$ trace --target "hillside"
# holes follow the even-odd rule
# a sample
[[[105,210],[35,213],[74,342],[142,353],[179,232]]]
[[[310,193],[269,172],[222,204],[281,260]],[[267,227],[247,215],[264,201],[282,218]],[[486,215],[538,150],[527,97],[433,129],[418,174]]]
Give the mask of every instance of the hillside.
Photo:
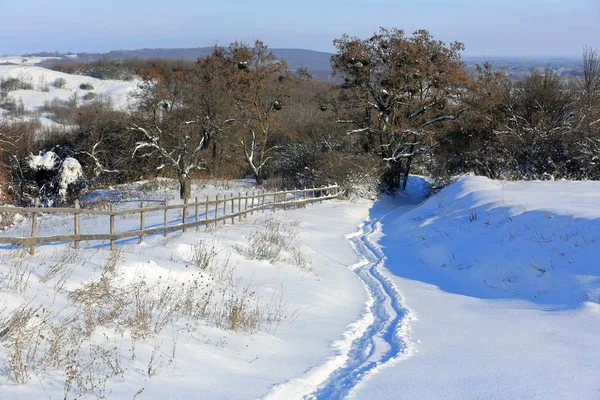
[[[19,250],[6,248],[0,267],[3,280],[0,320],[4,325],[0,361],[31,377],[23,384],[16,384],[3,375],[0,382],[8,396],[36,399],[62,397],[64,393],[98,393],[117,399],[134,397],[140,390],[148,400],[173,396],[191,398],[201,391],[203,398],[326,399],[394,398],[401,392],[413,399],[596,398],[599,390],[600,273],[595,260],[600,232],[600,185],[596,182],[504,182],[466,175],[423,201],[430,187],[423,178],[413,176],[405,193],[371,202],[332,201],[299,210],[254,216],[243,223],[193,232],[147,237],[144,243],[125,242],[116,253],[101,245],[75,251],[65,244],[42,246],[33,258]],[[299,221],[301,230],[292,244],[304,254],[304,265],[288,249],[279,261],[252,260],[236,249],[275,221]],[[96,205],[121,200],[119,207],[129,207],[132,200],[173,198],[177,193],[168,180],[134,184],[92,193],[84,199]],[[243,299],[244,313],[257,307],[260,324],[252,329],[231,329],[219,310],[230,310],[228,298]],[[211,196],[249,188],[246,182],[196,182],[194,194]],[[42,217],[40,228],[44,235],[70,231],[73,220],[57,215]],[[202,303],[211,291],[210,312],[202,315],[169,305],[194,299]],[[26,234],[30,223],[26,215],[3,235]],[[94,216],[81,220],[85,229],[103,229],[102,217]],[[37,332],[42,322],[44,336],[35,346],[17,340]],[[73,362],[82,373],[80,381],[69,382],[69,367]],[[113,315],[110,308],[119,305],[117,293],[132,301]],[[125,218],[119,221],[119,229],[135,228],[138,220]],[[207,267],[200,269],[198,254],[213,254]],[[161,223],[162,215],[148,215],[148,223]],[[133,317],[138,311],[147,316],[147,324]],[[49,339],[59,334],[64,338],[51,347]],[[14,351],[20,342],[22,353],[16,359]],[[17,325],[15,314],[27,319]]]

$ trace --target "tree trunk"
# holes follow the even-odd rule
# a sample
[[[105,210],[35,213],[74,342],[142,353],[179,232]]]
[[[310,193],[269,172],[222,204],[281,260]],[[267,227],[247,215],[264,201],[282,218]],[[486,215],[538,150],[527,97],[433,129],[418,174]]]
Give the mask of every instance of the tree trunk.
[[[385,190],[391,193],[395,192],[400,186],[401,179],[403,171],[402,170],[402,161],[390,161],[388,167],[385,171],[382,177],[383,182],[385,187]]]
[[[254,176],[256,181],[256,183],[258,186],[262,186],[263,183],[262,172],[263,171],[259,170],[254,172]]]
[[[180,175],[179,177],[180,189],[180,197],[181,199],[190,198],[191,196],[191,179],[186,175]]]
[[[402,177],[403,180],[401,190],[406,190],[409,175],[412,161],[413,160],[413,156],[409,156],[406,161],[405,170]],[[411,145],[409,149],[409,153],[413,153],[415,145]]]
[[[411,166],[411,164],[413,157],[409,157],[406,162],[405,170],[402,177],[402,185],[401,189],[404,190],[406,190],[407,184]]]

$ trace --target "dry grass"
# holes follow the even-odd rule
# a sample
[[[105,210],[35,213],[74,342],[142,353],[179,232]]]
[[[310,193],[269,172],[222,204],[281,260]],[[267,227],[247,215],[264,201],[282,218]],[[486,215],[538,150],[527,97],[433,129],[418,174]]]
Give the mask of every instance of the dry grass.
[[[300,230],[300,222],[294,220],[277,218],[272,216],[268,216],[255,221],[255,229],[250,235],[246,236],[246,242],[235,246],[235,249],[241,254],[250,259],[267,260],[272,263],[281,260],[284,251],[292,250],[294,242]]]
[[[40,274],[39,281],[51,289],[61,309],[55,309],[55,300],[43,307],[34,303],[25,303],[10,313],[2,311],[5,320],[0,319],[0,341],[7,352],[4,375],[19,385],[28,382],[34,374],[38,377],[47,370],[64,372],[64,398],[77,398],[88,395],[104,398],[110,395],[107,391],[107,381],[124,375],[123,356],[132,361],[136,359],[136,342],[154,340],[154,350],[147,354],[140,371],[149,377],[156,375],[167,361],[171,364],[175,358],[179,331],[192,335],[199,326],[209,324],[224,329],[248,333],[263,329],[276,328],[285,317],[287,306],[280,291],[267,300],[262,299],[257,286],[238,277],[237,268],[231,261],[229,255],[220,256],[216,242],[202,241],[191,247],[187,262],[196,267],[191,269],[189,274],[148,278],[142,275],[133,279],[124,275],[121,263],[123,248],[108,252],[97,250],[92,254],[67,248],[55,253]],[[20,252],[13,252],[5,256],[10,288],[20,293],[26,289],[32,272],[29,266],[32,257]],[[282,248],[289,248],[296,235],[298,224],[273,220],[261,224],[280,237],[270,239]],[[106,254],[98,276],[66,291],[66,283],[76,269],[96,270],[92,265],[102,254]],[[110,341],[104,332],[112,332],[113,337],[131,337],[131,349],[126,350]],[[164,350],[162,344],[164,330],[173,326],[173,338]],[[106,339],[105,344],[97,341],[103,334]]]
[[[218,253],[216,244],[208,241],[199,241],[197,244],[192,246],[190,260],[193,265],[203,270],[209,269],[213,266],[216,261],[216,257]]]

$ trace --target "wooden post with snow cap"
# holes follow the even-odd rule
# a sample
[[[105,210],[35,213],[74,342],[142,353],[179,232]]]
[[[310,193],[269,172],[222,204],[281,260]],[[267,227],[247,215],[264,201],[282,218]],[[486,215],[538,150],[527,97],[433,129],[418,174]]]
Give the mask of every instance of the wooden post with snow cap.
[[[303,191],[303,204],[302,202],[303,208],[305,208],[307,207],[306,198],[307,200],[307,195],[306,186],[305,189]]]
[[[37,232],[37,226],[38,212],[36,211],[32,213],[32,220],[31,237],[35,239]],[[35,245],[31,243],[30,248],[30,255],[35,255]],[[38,198],[36,198],[34,203],[34,207],[37,209],[38,208],[40,203]]]
[[[168,201],[166,198],[164,201],[165,208],[164,211],[164,232],[163,234],[166,238],[168,235],[168,230],[167,232],[168,222]]]
[[[80,215],[79,211],[80,207],[79,200],[75,200],[74,223],[74,229],[75,235],[80,235]],[[75,239],[74,244],[74,248],[79,250],[80,246],[80,241]]]
[[[249,193],[250,192],[246,191],[245,196],[244,211],[245,209],[244,218],[247,218],[248,204],[248,199]],[[252,215],[252,210],[250,212]]]
[[[143,200],[140,204],[140,230],[139,243],[141,244],[144,240],[145,219],[144,207],[144,203]]]
[[[182,224],[185,224],[187,219],[188,210],[187,206],[188,202],[188,198],[186,196],[183,201],[184,207],[183,205]],[[184,233],[187,232],[187,227],[184,225],[183,229],[182,229]]]
[[[262,205],[261,209],[263,214],[265,213],[266,193],[266,192],[263,188],[262,190]]]
[[[110,216],[110,220],[109,222],[111,239],[110,240],[110,249],[113,250],[115,249],[115,241],[114,237],[115,233],[115,219],[114,208],[114,204],[110,203],[110,212],[111,212]]]
[[[196,221],[195,230],[198,231],[199,229],[199,206],[198,197],[195,197],[195,223]]]

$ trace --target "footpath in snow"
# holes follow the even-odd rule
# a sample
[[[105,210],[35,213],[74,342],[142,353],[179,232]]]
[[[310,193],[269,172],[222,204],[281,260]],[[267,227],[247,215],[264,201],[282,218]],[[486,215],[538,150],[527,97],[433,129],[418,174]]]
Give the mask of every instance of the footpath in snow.
[[[382,199],[371,209],[369,220],[381,224],[381,234],[370,235],[385,254],[384,275],[393,282],[412,318],[408,329],[396,332],[406,345],[401,354],[358,383],[347,398],[356,399],[410,398],[415,399],[599,399],[600,395],[600,268],[598,261],[600,241],[600,182],[527,182],[505,183],[478,177],[463,177],[415,208],[407,208],[401,198]]]
[[[275,218],[296,220],[302,225],[294,245],[301,253],[289,251],[276,262],[250,260],[235,250],[264,227],[269,215],[254,215],[244,223],[204,231],[148,236],[144,244],[126,243],[117,255],[100,246],[76,252],[67,245],[41,246],[34,257],[4,248],[0,265],[0,320],[4,325],[15,310],[35,310],[25,321],[0,334],[0,365],[14,364],[18,332],[34,336],[22,346],[21,361],[32,355],[27,382],[18,384],[5,373],[0,376],[1,399],[64,398],[68,383],[70,396],[83,393],[117,399],[201,398],[206,399],[488,399],[600,399],[600,268],[597,261],[600,238],[600,182],[500,182],[478,177],[463,177],[422,202],[427,186],[423,178],[413,177],[407,194],[382,198],[374,203],[333,201],[295,211],[274,213]],[[221,314],[249,306],[259,309],[260,328],[251,333],[228,330]],[[165,293],[179,293],[216,309],[200,317],[177,306],[166,320],[159,306]],[[56,215],[40,218],[40,232],[47,234],[71,230],[73,220]],[[133,295],[133,302],[108,323],[102,319],[116,302],[116,294]],[[198,249],[214,249],[216,267],[198,268]],[[103,219],[81,218],[85,229],[102,229]],[[28,221],[24,219],[3,234],[27,232]],[[83,379],[73,381],[66,372],[75,362]],[[156,199],[170,198],[177,192],[151,189]],[[117,191],[97,192],[94,201],[121,195]],[[122,219],[123,229],[134,229],[138,220]],[[195,188],[213,197],[220,189],[204,187]],[[205,302],[203,293],[213,295],[222,302]],[[148,323],[133,316],[148,313]],[[172,291],[173,284],[192,289]]]

